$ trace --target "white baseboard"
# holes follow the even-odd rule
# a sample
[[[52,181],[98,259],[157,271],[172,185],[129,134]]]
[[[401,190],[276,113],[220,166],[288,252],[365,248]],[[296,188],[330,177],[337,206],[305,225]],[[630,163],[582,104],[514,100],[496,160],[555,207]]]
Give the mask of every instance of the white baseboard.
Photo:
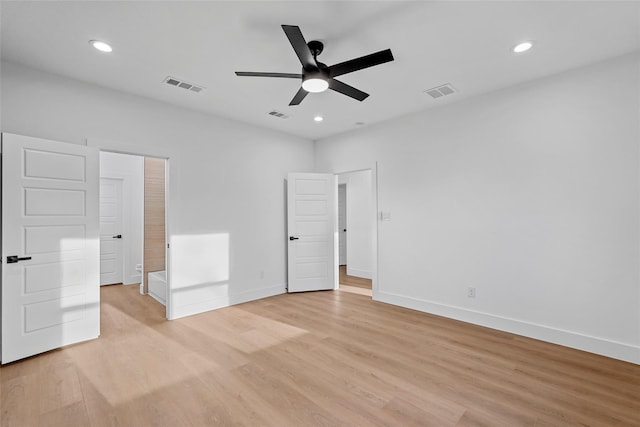
[[[255,289],[222,297],[216,298],[178,307],[171,307],[170,320],[230,306],[285,293],[286,289],[284,284]]]
[[[395,294],[377,291],[373,296],[374,300],[462,321],[544,341],[593,353],[633,363],[640,364],[640,346],[623,343],[550,327],[485,313]]]
[[[166,305],[166,301],[164,300],[159,296],[152,292],[148,292],[148,295],[163,305],[167,306]]]
[[[369,279],[373,278],[372,277],[372,275],[371,271],[358,269],[354,268],[350,268],[348,264],[347,265],[347,275],[352,276]]]
[[[286,285],[282,284],[273,286],[246,291],[238,294],[231,295],[230,301],[230,305],[234,305],[269,297],[286,293]]]
[[[123,284],[126,285],[138,284],[141,283],[142,276],[139,274],[135,275],[131,275],[127,278]]]

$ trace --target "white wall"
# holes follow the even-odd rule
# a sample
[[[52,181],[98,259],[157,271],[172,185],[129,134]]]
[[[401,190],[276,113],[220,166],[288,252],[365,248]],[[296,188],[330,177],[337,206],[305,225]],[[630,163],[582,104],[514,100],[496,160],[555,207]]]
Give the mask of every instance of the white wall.
[[[316,142],[316,171],[343,171],[368,167],[377,161],[378,209],[391,213],[391,221],[378,222],[378,290],[374,289],[374,299],[380,300],[640,363],[639,207],[640,75],[639,55],[631,55],[481,96],[328,139]],[[465,296],[470,285],[477,289],[476,299]]]
[[[347,275],[366,278],[372,278],[373,238],[372,197],[371,170],[358,171],[338,174],[339,184],[346,184],[346,188],[347,230]]]
[[[100,177],[123,179],[123,232],[124,236],[123,243],[123,257],[124,261],[123,284],[134,284],[141,283],[141,273],[136,270],[136,265],[143,263],[144,197],[144,157],[116,153],[100,152]]]
[[[640,363],[639,214],[640,69],[638,56],[627,56],[371,127],[315,143],[316,170],[337,172],[371,168],[377,163],[378,208],[391,213],[391,221],[378,222],[378,285],[373,298]],[[2,131],[82,144],[88,139],[96,145],[118,151],[169,156],[169,232],[178,249],[170,251],[171,264],[186,265],[190,240],[209,250],[215,269],[206,277],[170,277],[177,290],[170,295],[171,318],[285,291],[285,178],[288,171],[311,171],[314,163],[313,144],[303,139],[175,107],[7,63],[2,63],[0,103]],[[466,298],[469,285],[477,287],[476,299]]]
[[[198,277],[198,284],[181,269],[181,276],[174,276],[170,269],[171,290],[168,303],[171,318],[284,292],[286,279],[285,180],[288,171],[311,171],[313,167],[313,143],[300,138],[176,107],[8,63],[2,63],[0,99],[2,115],[1,130],[8,132],[80,144],[88,140],[89,144],[120,152],[169,157],[169,177],[168,226],[171,244],[176,241],[177,250],[170,249],[169,258],[171,265],[181,265],[192,261],[183,243],[210,237],[208,258],[220,271],[213,271],[208,278]]]

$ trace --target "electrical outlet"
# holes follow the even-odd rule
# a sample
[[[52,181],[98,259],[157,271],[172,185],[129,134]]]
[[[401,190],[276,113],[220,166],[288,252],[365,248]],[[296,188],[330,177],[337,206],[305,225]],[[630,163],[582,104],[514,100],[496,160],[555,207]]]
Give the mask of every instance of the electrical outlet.
[[[469,287],[468,286],[467,297],[471,298],[475,298],[476,296],[476,288],[474,287]]]

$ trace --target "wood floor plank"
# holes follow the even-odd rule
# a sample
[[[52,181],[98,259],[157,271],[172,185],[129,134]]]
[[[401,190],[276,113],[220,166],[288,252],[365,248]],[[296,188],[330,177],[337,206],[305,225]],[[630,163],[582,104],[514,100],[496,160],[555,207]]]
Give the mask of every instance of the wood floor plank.
[[[282,379],[275,373],[256,364],[250,363],[234,370],[245,386],[257,390],[265,401],[278,412],[287,417],[289,425],[310,426],[335,426],[343,423],[332,413],[331,408],[322,408],[315,402],[307,398],[292,387],[287,387]]]
[[[353,276],[347,274],[347,265],[343,265],[339,267],[339,284],[363,289],[372,289],[372,280],[370,279]]]
[[[51,427],[70,425],[88,425],[89,423],[88,415],[84,401],[79,401],[79,402],[58,408],[42,414],[38,418],[37,426],[42,427],[53,426]]]
[[[169,322],[164,319],[164,307],[151,298],[138,293],[136,287],[112,286],[102,287],[102,334],[99,339],[57,350],[0,367],[0,426],[228,426],[411,426],[640,426],[640,366],[374,301],[369,297],[340,291],[314,292],[277,296]]]

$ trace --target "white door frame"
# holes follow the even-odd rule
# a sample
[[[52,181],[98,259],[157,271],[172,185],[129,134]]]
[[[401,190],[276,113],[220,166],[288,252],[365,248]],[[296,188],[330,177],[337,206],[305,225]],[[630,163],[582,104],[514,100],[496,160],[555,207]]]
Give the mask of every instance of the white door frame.
[[[371,212],[373,223],[373,235],[372,266],[372,300],[378,300],[379,283],[378,278],[379,238],[378,240],[379,226],[380,219],[378,213],[378,181],[377,162],[374,162],[372,165],[359,168],[344,170],[334,173],[336,176],[349,173],[364,171],[371,171],[371,187],[372,205]],[[336,275],[339,271],[339,266],[336,266]]]
[[[175,167],[177,162],[172,162],[172,159],[176,160],[178,156],[177,152],[159,147],[138,147],[133,144],[128,144],[116,141],[92,139],[87,139],[87,145],[97,147],[100,151],[138,156],[165,159],[165,239],[167,246],[165,249],[165,263],[167,294],[165,305],[165,317],[169,320],[173,319],[171,308],[172,303],[171,292],[170,253],[171,222],[170,207],[170,180],[172,167]],[[142,261],[143,266],[142,271],[144,271],[144,257]],[[144,273],[142,274],[142,280],[144,280]]]
[[[348,217],[348,212],[347,208],[348,204],[348,187],[347,183],[338,184],[338,223],[338,238],[339,242],[338,247],[338,261],[339,267],[348,263],[347,253],[348,249],[347,235],[345,231],[347,227]],[[344,223],[340,226],[340,215],[341,206],[344,210]],[[344,200],[341,201],[341,186],[344,190]],[[340,243],[341,238],[343,244]]]

